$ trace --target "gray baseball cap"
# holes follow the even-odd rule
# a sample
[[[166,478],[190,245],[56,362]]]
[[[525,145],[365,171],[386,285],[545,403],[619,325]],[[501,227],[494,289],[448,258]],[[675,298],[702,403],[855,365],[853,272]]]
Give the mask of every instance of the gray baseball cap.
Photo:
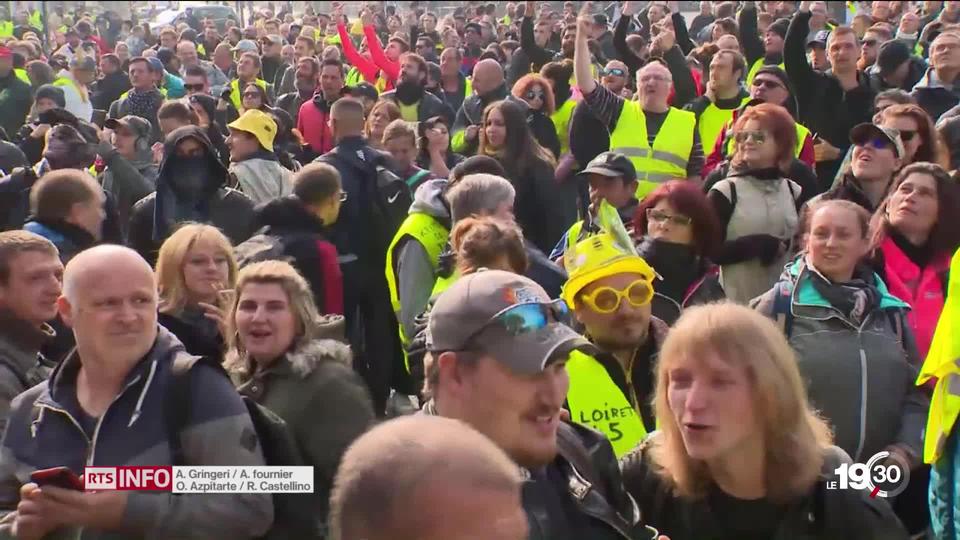
[[[861,123],[852,128],[850,134],[850,141],[855,145],[864,145],[872,139],[878,137],[886,140],[892,145],[897,157],[903,157],[905,153],[905,149],[900,134],[899,130],[876,125],[871,123]]]
[[[565,324],[545,314],[544,325],[524,330],[526,322],[522,317],[512,320],[503,316],[507,309],[522,304],[541,305],[545,313],[550,311],[551,299],[540,285],[526,277],[501,270],[482,270],[461,278],[439,296],[431,312],[428,327],[427,346],[432,352],[459,351],[478,346],[518,374],[534,374],[541,371],[554,360],[565,357],[571,350],[582,349],[593,353],[595,349],[588,340]]]
[[[123,128],[129,131],[138,138],[149,136],[151,131],[151,124],[146,119],[133,115],[127,115],[119,119],[107,119],[104,123],[104,127],[109,129],[116,130],[119,128]]]
[[[259,49],[256,42],[248,39],[244,39],[239,41],[235,47],[230,50],[237,52],[252,52],[259,53]]]

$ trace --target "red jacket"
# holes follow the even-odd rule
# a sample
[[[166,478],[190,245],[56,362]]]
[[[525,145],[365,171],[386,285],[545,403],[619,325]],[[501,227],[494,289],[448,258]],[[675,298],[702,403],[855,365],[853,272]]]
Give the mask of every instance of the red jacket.
[[[325,101],[321,93],[317,93],[312,100],[303,103],[299,110],[297,121],[297,128],[316,155],[321,155],[330,151],[335,145],[332,133],[328,123],[331,104]]]
[[[913,332],[921,359],[925,358],[929,349],[936,326],[945,303],[945,281],[942,277],[949,271],[951,259],[949,252],[935,256],[927,266],[921,269],[909,259],[891,238],[887,237],[880,246],[883,255],[885,282],[890,293],[910,305],[912,309],[907,316],[907,320]]]

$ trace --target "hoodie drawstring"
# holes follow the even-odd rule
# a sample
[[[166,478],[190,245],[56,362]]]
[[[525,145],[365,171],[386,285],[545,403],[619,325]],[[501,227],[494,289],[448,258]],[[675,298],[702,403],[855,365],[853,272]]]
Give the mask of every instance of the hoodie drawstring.
[[[157,361],[155,360],[151,363],[151,367],[147,379],[139,396],[134,410],[128,423],[127,427],[131,427],[134,424],[141,414],[142,405],[156,371],[157,365]]]

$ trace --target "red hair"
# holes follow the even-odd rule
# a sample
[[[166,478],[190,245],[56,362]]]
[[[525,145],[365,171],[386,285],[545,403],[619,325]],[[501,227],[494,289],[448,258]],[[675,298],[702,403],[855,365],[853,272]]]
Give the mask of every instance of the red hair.
[[[693,247],[700,256],[711,257],[722,242],[721,225],[714,208],[701,189],[692,183],[685,180],[674,180],[662,184],[645,198],[634,214],[633,223],[637,236],[641,237],[647,234],[648,230],[647,210],[653,208],[665,199],[677,212],[692,219],[692,237]]]
[[[536,85],[542,86],[544,93],[544,104],[541,112],[549,116],[553,114],[555,110],[555,101],[551,81],[537,73],[529,73],[518,80],[513,86],[511,92],[513,96],[519,99],[524,99],[524,94],[532,87]]]
[[[759,123],[762,129],[771,133],[777,145],[777,163],[784,171],[793,160],[795,155],[797,140],[795,121],[787,110],[781,106],[768,103],[762,103],[748,108],[737,120],[733,128],[734,134],[743,131],[746,123],[752,121]],[[734,155],[732,161],[733,169],[740,168],[739,150]]]

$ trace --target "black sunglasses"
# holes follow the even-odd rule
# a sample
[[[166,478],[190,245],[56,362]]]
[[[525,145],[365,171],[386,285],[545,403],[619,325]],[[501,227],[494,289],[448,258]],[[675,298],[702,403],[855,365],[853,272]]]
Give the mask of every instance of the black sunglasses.
[[[530,100],[538,98],[543,99],[546,95],[542,92],[529,91],[525,93],[525,99]]]
[[[608,69],[604,70],[603,74],[606,75],[621,76],[621,77],[626,75],[625,71],[619,68],[610,68],[612,69]]]

